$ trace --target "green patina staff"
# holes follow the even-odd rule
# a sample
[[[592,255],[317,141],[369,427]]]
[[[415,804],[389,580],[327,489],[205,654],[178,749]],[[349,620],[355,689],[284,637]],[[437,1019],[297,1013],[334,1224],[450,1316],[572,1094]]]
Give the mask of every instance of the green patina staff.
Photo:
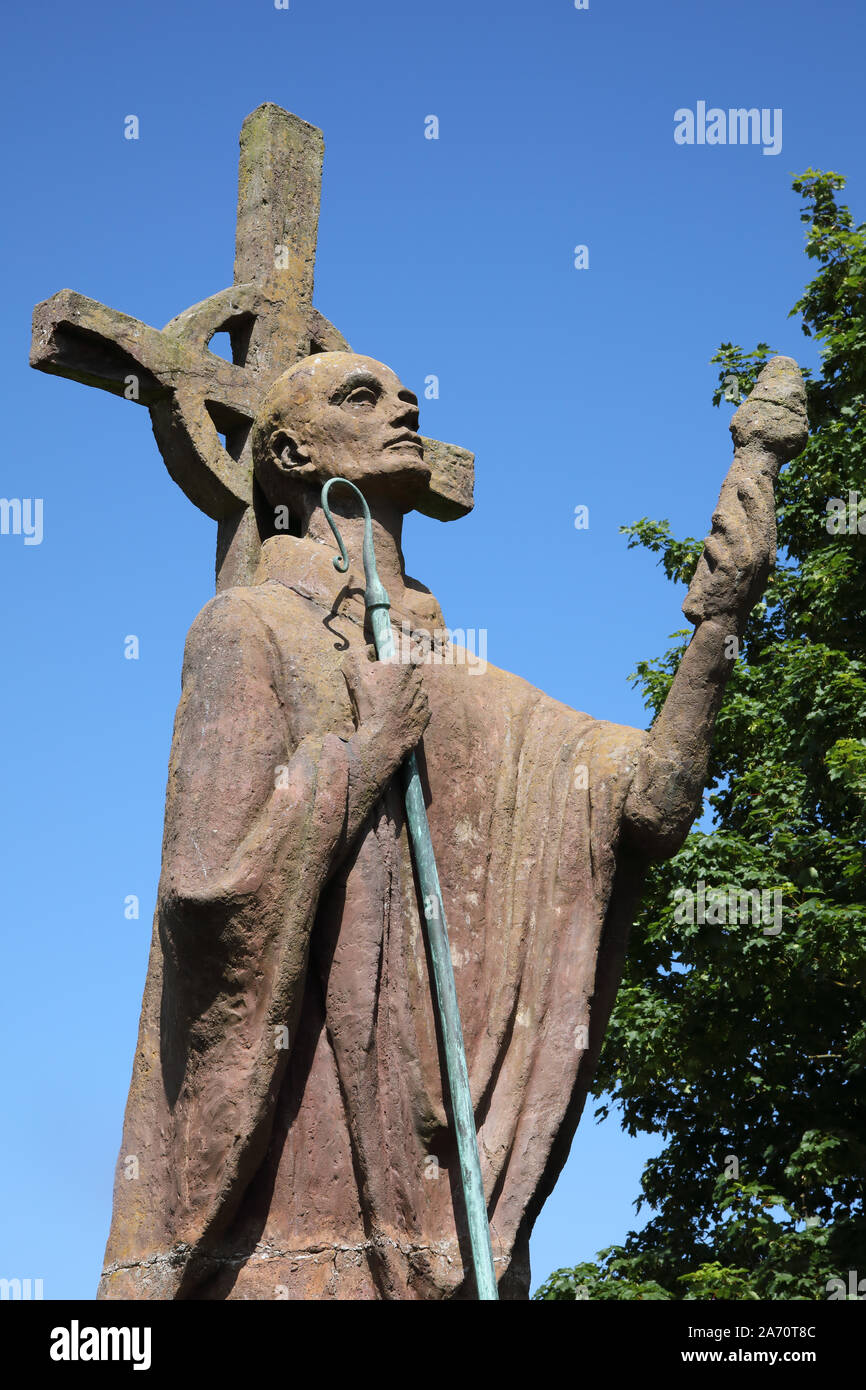
[[[478,1297],[482,1300],[496,1300],[498,1295],[467,1067],[443,903],[416,756],[411,751],[403,766],[406,815],[424,907],[441,1032],[443,1038],[450,1096]],[[321,504],[341,552],[332,562],[339,572],[346,573],[349,563],[344,543],[327,503],[328,491],[337,484],[350,488],[360,500],[364,516],[363,562],[366,582],[365,605],[369,613],[378,660],[391,660],[394,653],[389,597],[377,574],[370,511],[362,492],[346,478],[332,478],[322,487]]]

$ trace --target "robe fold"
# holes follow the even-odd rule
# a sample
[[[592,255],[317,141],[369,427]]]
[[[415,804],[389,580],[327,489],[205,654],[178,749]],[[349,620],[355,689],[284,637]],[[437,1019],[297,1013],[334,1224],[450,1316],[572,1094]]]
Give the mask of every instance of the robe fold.
[[[355,835],[348,828],[363,799],[364,772],[354,751],[352,709],[340,668],[347,650],[366,648],[362,576],[335,574],[328,546],[283,535],[266,541],[255,585],[223,591],[204,608],[189,633],[169,768],[162,872],[100,1298],[300,1298],[421,1299],[475,1296],[423,926],[398,776],[374,797]],[[612,1003],[643,865],[621,841],[623,807],[645,734],[580,714],[453,646],[422,667],[432,713],[419,757],[451,944],[496,1266],[503,1298],[528,1296],[528,1233],[569,1151]],[[392,610],[393,624],[434,633],[445,625],[433,595],[416,586]]]

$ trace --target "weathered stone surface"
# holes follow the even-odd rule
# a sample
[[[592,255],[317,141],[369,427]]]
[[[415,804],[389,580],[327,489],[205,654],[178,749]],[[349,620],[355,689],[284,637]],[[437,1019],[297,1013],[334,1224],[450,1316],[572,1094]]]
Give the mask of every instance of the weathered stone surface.
[[[732,594],[736,595],[736,609],[746,614],[763,589],[776,555],[774,485],[780,466],[803,448],[808,436],[805,391],[801,373],[792,358],[777,356],[766,362],[752,392],[734,414],[729,427],[736,447],[733,463],[725,479],[713,517],[713,531],[706,543],[682,610],[691,621],[726,615],[732,611]],[[741,531],[745,544],[732,554],[726,567],[721,552],[725,535]],[[761,564],[750,563],[760,553]]]
[[[367,665],[362,574],[336,575],[329,550],[313,540],[278,536],[266,541],[257,586],[222,593],[201,614],[190,636],[171,762],[160,899],[122,1152],[139,1154],[140,1181],[130,1184],[119,1166],[103,1297],[302,1298],[471,1298],[456,1157],[445,1103],[426,955],[398,784],[388,780],[422,728],[424,716],[390,690],[355,729],[352,696],[342,673],[348,653],[364,678],[413,676],[411,668]],[[507,1293],[526,1297],[528,1228],[564,1157],[588,1081],[580,1065],[605,1026],[604,1002],[592,1005],[602,931],[612,956],[621,948],[621,925],[610,907],[621,809],[643,735],[572,712],[503,671],[433,663],[422,674],[431,716],[422,741],[429,810],[451,939],[497,1268],[503,1275],[518,1255]],[[394,622],[435,631],[444,625],[432,595],[394,591]],[[275,1051],[275,1027],[286,1025],[292,1045]],[[576,765],[589,768],[589,789],[574,789]],[[287,786],[274,790],[274,768],[284,761]]]
[[[730,428],[737,450],[752,444],[761,444],[771,451],[780,462],[793,457],[804,447],[808,433],[804,383],[799,369],[792,357],[776,356],[769,360],[761,371],[752,392],[732,417]]]
[[[457,519],[470,511],[474,504],[474,455],[456,446],[422,436],[425,459],[431,469],[431,478],[427,495],[416,509],[430,516],[444,521]]]
[[[119,1167],[102,1298],[466,1298],[474,1292],[425,948],[396,769],[418,741],[455,968],[496,1265],[504,1297],[528,1295],[528,1233],[565,1159],[585,1098],[620,974],[628,927],[647,861],[676,849],[699,805],[714,719],[730,666],[722,647],[766,559],[765,497],[729,513],[715,545],[721,620],[702,618],[664,710],[649,735],[575,713],[508,673],[453,660],[386,666],[368,661],[359,511],[350,497],[333,498],[353,567],[340,576],[318,495],[324,478],[343,475],[361,485],[371,508],[378,562],[397,630],[440,632],[445,625],[434,595],[405,576],[399,531],[428,470],[417,433],[417,401],[387,366],[338,351],[309,357],[279,379],[264,400],[252,436],[257,479],[270,507],[290,506],[303,532],[266,539],[254,585],[220,593],[200,614],[189,635],[171,759],[159,899],[122,1152],[139,1158],[139,1181],[131,1185]],[[762,448],[784,449],[768,425]]]

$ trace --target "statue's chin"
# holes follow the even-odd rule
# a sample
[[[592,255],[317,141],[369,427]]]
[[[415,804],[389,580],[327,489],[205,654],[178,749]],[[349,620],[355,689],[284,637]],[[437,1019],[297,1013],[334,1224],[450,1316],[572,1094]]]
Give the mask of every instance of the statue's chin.
[[[426,486],[429,482],[432,470],[425,462],[423,456],[413,449],[401,450],[394,449],[383,451],[369,471],[371,477],[392,477],[397,476],[414,478]]]
[[[384,451],[374,459],[364,461],[363,465],[343,473],[368,496],[376,495],[383,496],[394,503],[403,505],[406,510],[412,509],[427,492],[431,476],[431,469],[417,451],[410,449],[403,451],[395,449]]]
[[[324,466],[309,461],[284,474],[284,490],[287,496],[279,498],[292,504],[292,492],[297,502],[299,488],[306,495],[309,505],[317,504],[320,491],[325,482],[334,477],[343,477],[356,485],[368,499],[378,496],[407,511],[412,510],[427,496],[432,471],[415,449],[400,450],[394,449],[363,460],[347,460],[339,467],[332,464]]]

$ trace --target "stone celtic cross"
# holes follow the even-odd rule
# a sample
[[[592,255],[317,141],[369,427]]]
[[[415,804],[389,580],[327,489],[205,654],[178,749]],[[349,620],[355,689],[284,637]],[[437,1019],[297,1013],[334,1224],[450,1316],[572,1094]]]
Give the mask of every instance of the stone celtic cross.
[[[270,102],[248,115],[241,129],[234,285],[175,316],[161,331],[66,288],[34,308],[30,365],[135,400],[149,409],[155,438],[170,475],[195,505],[217,521],[216,588],[251,582],[260,543],[260,520],[255,503],[249,434],[259,404],[272,382],[300,358],[318,351],[349,350],[344,337],[312,305],[324,141],[320,130]],[[425,438],[425,458],[432,471],[428,492],[417,510],[444,521],[465,515],[473,505],[473,455],[460,448]],[[210,339],[223,330],[230,335],[232,363],[209,351]]]

